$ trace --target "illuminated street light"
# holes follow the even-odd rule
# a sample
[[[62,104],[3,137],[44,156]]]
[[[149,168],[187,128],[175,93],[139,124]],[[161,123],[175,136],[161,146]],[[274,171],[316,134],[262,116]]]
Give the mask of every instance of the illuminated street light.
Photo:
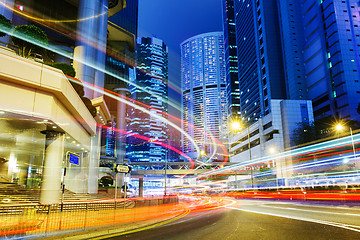
[[[335,127],[335,128],[337,131],[341,131],[345,128],[344,127],[341,123],[338,123]]]
[[[283,167],[283,163],[281,162],[279,162],[280,173],[280,177],[282,178],[284,178],[283,175],[283,170],[282,172]],[[269,150],[270,154],[272,155],[276,153],[277,151],[278,150],[274,147],[270,147]],[[278,189],[279,187],[279,178],[277,175],[276,177],[276,183]],[[274,162],[277,160],[273,160]],[[278,160],[281,161],[281,160],[282,159]],[[276,166],[278,165],[277,163]]]
[[[232,131],[234,132],[238,131],[242,129],[242,127],[240,123],[241,122],[236,121],[232,121],[234,122],[231,122],[230,126]]]
[[[270,153],[273,154],[276,152],[276,151],[275,147],[271,147],[269,150]]]

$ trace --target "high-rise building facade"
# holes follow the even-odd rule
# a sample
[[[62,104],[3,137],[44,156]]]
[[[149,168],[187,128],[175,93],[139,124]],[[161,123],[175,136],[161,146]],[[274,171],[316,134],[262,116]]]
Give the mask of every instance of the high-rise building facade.
[[[135,79],[136,63],[136,54],[135,50],[136,46],[137,27],[138,19],[138,0],[126,1],[126,7],[123,12],[117,12],[109,17],[108,25],[107,42],[106,61],[105,88],[111,91],[113,91],[123,96],[129,96],[129,83]],[[107,163],[110,161],[115,161],[119,164],[123,164],[126,153],[126,134],[116,131],[116,128],[127,132],[127,125],[126,121],[128,112],[128,108],[126,104],[122,102],[115,101],[109,98],[106,98],[110,112],[112,113],[113,117],[112,121],[107,124],[109,128],[104,130],[103,139],[104,145],[106,145],[106,151],[101,157],[103,163]],[[116,1],[109,1],[109,7],[113,6]]]
[[[224,33],[225,54],[226,78],[226,82],[228,99],[229,109],[229,121],[237,119],[240,117],[240,98],[238,74],[237,51],[236,38],[235,25],[235,21],[234,0],[223,0],[223,11]]]
[[[324,1],[310,0],[304,1],[278,0],[282,30],[282,39],[288,86],[297,92],[298,97],[307,97],[313,101],[314,115],[317,119],[329,116],[356,120],[360,119],[357,109],[359,105],[360,89],[360,73],[359,48],[360,44],[359,13],[360,8],[358,0],[330,0]]]
[[[297,47],[297,43],[291,41],[292,52],[287,55],[284,51],[284,43],[282,39],[288,39],[295,41],[293,35],[285,32],[280,24],[280,20],[284,13],[278,6],[278,0],[243,0],[235,2],[235,20],[239,79],[240,101],[240,112],[243,124],[249,128],[230,137],[230,147],[231,161],[242,161],[268,154],[268,149],[276,149],[279,153],[292,145],[291,138],[292,131],[296,128],[298,122],[308,123],[313,121],[311,102],[307,101],[306,88],[303,88],[305,77],[297,78],[303,70],[302,66],[288,70],[285,59],[293,62],[296,67],[301,58],[301,47]],[[286,80],[292,78],[292,83]],[[301,34],[301,29],[297,30]]]
[[[181,61],[182,99],[182,127],[195,141],[201,150],[205,151],[208,154],[212,153],[215,147],[211,138],[205,132],[220,140],[224,139],[224,134],[227,130],[227,119],[228,109],[226,93],[225,59],[224,48],[224,40],[222,32],[212,32],[201,34],[188,39],[181,43]],[[182,135],[183,151],[186,153],[195,153],[195,147]]]
[[[235,12],[238,65],[241,115],[245,122],[253,122],[270,113],[271,109],[271,99],[286,99],[286,89],[284,77],[280,39],[280,32],[278,18],[277,4],[276,0],[259,1],[246,0],[242,1],[235,1]]]
[[[151,113],[150,115],[136,109],[131,109],[129,113],[130,117],[129,128],[130,133],[136,134],[165,143],[168,143],[168,136],[167,123],[160,120],[153,115],[157,115],[167,119],[168,103],[168,52],[168,48],[162,40],[155,38],[143,38],[138,42],[137,55],[137,68],[136,79],[133,80],[135,84],[146,90],[142,90],[134,85],[130,85],[131,94],[133,99],[147,105]],[[143,140],[129,135],[126,154],[130,162],[142,161],[147,162],[157,162],[164,161],[166,156],[167,150],[166,148],[147,140]]]

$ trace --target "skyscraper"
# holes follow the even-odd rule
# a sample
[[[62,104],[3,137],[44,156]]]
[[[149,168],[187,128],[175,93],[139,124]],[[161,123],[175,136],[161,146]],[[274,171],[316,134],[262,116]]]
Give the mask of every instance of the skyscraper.
[[[235,1],[236,40],[237,44],[238,69],[240,89],[240,108],[242,117],[245,122],[252,122],[256,121],[261,117],[270,113],[271,108],[270,104],[272,99],[286,99],[286,89],[284,77],[280,39],[280,32],[278,18],[277,4],[276,0],[259,1],[245,0],[243,1]]]
[[[107,44],[108,48],[106,54],[106,69],[108,73],[105,76],[105,88],[115,92],[123,96],[129,95],[128,83],[136,77],[135,69],[136,55],[135,51],[138,19],[138,0],[126,1],[126,11],[122,12],[118,12],[109,17],[108,25]],[[105,162],[112,158],[119,164],[123,162],[126,150],[126,135],[115,131],[115,128],[126,131],[127,129],[126,119],[128,110],[125,103],[114,101],[110,98],[106,98],[110,112],[112,113],[114,117],[111,123],[107,124],[112,127],[107,129],[104,132],[106,143],[106,157],[102,156]],[[115,2],[113,1],[109,1],[109,7],[113,6]]]
[[[187,123],[182,122],[182,127],[195,141],[201,150],[203,150],[208,154],[214,150],[214,146],[210,137],[203,132],[210,134],[216,138],[222,140],[227,129],[227,117],[228,109],[226,93],[225,63],[223,32],[213,32],[198,35],[188,39],[181,43],[181,67],[182,91],[183,95],[182,100],[182,120]],[[195,147],[184,136],[182,137],[183,151],[186,153],[195,153]],[[195,130],[194,127],[195,127],[205,132]]]
[[[137,70],[135,83],[148,91],[148,93],[132,85],[130,87],[132,98],[148,106],[151,113],[150,115],[135,109],[131,109],[130,115],[131,119],[129,125],[129,132],[141,135],[162,142],[167,143],[168,139],[167,130],[167,124],[152,116],[157,115],[167,118],[166,114],[168,110],[168,90],[167,86],[168,80],[168,48],[162,40],[155,38],[142,38],[138,44],[137,55]],[[131,162],[137,161],[154,162],[164,161],[166,155],[167,149],[150,141],[140,139],[130,136],[128,137],[127,156]]]
[[[229,117],[232,119],[238,119],[240,116],[240,98],[238,74],[237,51],[236,41],[235,22],[234,0],[223,0],[223,11],[224,33],[225,55],[226,77],[227,94],[229,106]]]
[[[291,135],[298,122],[308,123],[313,121],[311,102],[306,100],[306,89],[301,88],[304,81],[294,76],[294,69],[288,70],[284,60],[284,56],[294,62],[301,58],[297,55],[301,50],[295,50],[288,56],[284,55],[282,38],[294,38],[289,33],[283,32],[279,20],[279,13],[284,14],[279,9],[277,0],[244,0],[235,2],[235,20],[239,79],[240,101],[240,112],[243,122],[248,128],[232,137],[230,141],[230,152],[233,156],[231,161],[243,161],[266,155],[271,147],[280,151],[292,146]],[[296,85],[285,80],[290,77],[297,80]]]
[[[358,120],[360,116],[357,110],[359,105],[360,89],[360,71],[359,48],[360,44],[359,13],[360,8],[358,2],[354,0],[336,0],[322,1],[310,0],[303,2],[288,0],[278,0],[281,19],[283,50],[290,96],[307,97],[313,101],[314,115],[317,119],[329,116]],[[292,94],[295,90],[297,93]]]

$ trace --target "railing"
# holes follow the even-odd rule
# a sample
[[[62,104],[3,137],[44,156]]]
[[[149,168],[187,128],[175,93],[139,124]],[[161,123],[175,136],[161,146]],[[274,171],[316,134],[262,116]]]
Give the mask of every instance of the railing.
[[[151,198],[121,199],[115,200],[97,200],[82,202],[67,202],[63,204],[48,205],[32,204],[24,204],[10,205],[6,204],[0,205],[0,238],[5,237],[17,237],[23,235],[34,235],[42,237],[51,236],[72,232],[72,233],[85,230],[90,231],[96,229],[103,228],[128,226],[129,224],[142,223],[175,214],[184,210],[177,204],[179,199],[175,196],[165,196],[167,197]]]

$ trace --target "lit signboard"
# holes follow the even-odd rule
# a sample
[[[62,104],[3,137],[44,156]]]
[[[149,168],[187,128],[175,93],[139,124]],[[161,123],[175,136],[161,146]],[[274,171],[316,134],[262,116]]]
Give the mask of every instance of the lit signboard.
[[[80,159],[79,155],[77,155],[73,153],[69,153],[68,155],[69,163],[77,165],[79,165],[80,161]]]

